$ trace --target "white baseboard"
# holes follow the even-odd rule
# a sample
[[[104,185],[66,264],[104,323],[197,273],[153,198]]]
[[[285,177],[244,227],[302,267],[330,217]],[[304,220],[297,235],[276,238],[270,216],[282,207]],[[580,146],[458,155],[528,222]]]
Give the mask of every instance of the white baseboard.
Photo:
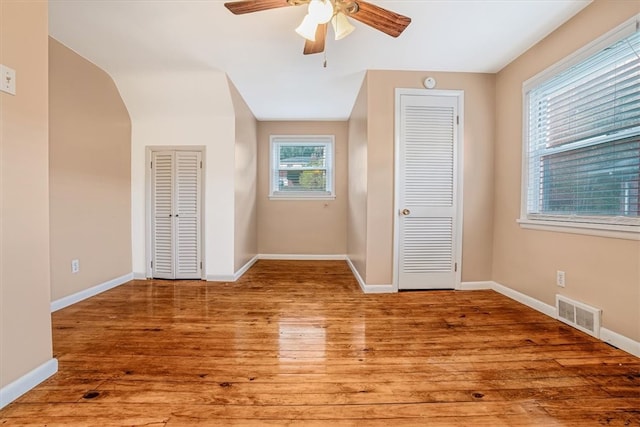
[[[351,270],[355,277],[362,291],[366,293],[366,284],[352,262],[349,257],[346,257],[346,261]]]
[[[256,255],[252,258],[236,272],[234,274],[234,281],[236,281],[246,273],[255,263],[258,259],[258,255]]]
[[[257,254],[239,270],[232,275],[206,275],[206,281],[223,282],[235,282],[258,260],[297,260],[301,261],[316,260],[345,260],[347,255],[337,254]]]
[[[495,282],[467,282],[463,284],[463,289],[491,289],[542,313],[552,318],[557,319],[556,311],[555,307],[545,303],[500,284]],[[634,340],[603,327],[600,327],[600,340],[610,344],[637,357],[640,357],[640,342]],[[490,285],[490,287],[478,287],[485,283]]]
[[[0,410],[6,406],[54,374],[58,371],[58,359],[52,358],[21,377],[10,383],[0,389]]]
[[[459,290],[463,291],[472,290],[493,290],[499,293],[551,317],[555,319],[556,317],[556,311],[555,307],[542,302],[527,295],[519,292],[493,281],[476,281],[474,282],[462,282],[460,286]]]
[[[207,275],[206,277],[206,281],[215,282],[233,282],[237,279],[235,279],[235,275]]]
[[[259,259],[259,255],[256,255],[252,258],[236,272],[232,275],[207,275],[206,278],[207,281],[218,282],[234,282],[236,281],[249,270],[254,263]]]
[[[493,289],[493,286],[495,282],[489,281],[475,281],[473,282],[461,282],[459,289],[460,290],[482,290]]]
[[[134,273],[128,273],[128,274],[118,277],[103,283],[81,291],[67,296],[51,302],[51,313],[61,309],[101,293],[130,281],[134,278]]]
[[[610,330],[606,328],[600,327],[600,339],[605,342],[610,344],[635,356],[640,358],[640,342],[631,339],[627,337]]]
[[[492,289],[497,292],[523,304],[546,315],[555,319],[557,318],[556,313],[556,308],[550,305],[531,297],[495,282],[492,282]]]
[[[147,278],[146,273],[140,272],[134,272],[133,275],[133,279],[138,280],[146,280]]]
[[[344,257],[347,263],[355,277],[362,291],[367,294],[380,293],[393,293],[397,292],[394,288],[392,284],[370,285],[366,284],[352,262],[349,257]]]
[[[393,293],[397,293],[397,291],[392,284],[378,284],[374,285],[370,284],[365,284],[365,288],[363,290],[364,293],[369,294],[374,294]]]
[[[272,260],[335,260],[345,260],[347,257],[343,254],[259,254],[257,259]]]

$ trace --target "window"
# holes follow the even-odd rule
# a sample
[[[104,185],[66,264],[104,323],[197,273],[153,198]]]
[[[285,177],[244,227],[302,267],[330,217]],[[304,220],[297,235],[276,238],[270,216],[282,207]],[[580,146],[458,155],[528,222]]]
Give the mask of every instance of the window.
[[[322,135],[320,136],[271,136],[271,161],[270,198],[289,199],[293,198],[310,199],[316,198],[325,199],[335,198],[333,182],[333,169],[334,137],[330,135]]]
[[[566,226],[639,232],[640,219],[640,34],[633,22],[589,46],[550,70],[542,73],[524,85],[525,121],[524,139],[523,212],[520,223],[559,224]]]

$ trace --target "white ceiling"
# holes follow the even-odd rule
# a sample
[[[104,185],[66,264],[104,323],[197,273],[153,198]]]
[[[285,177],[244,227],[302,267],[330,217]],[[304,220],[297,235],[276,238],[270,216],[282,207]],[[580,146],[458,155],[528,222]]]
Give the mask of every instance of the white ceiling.
[[[591,0],[369,0],[375,4],[412,18],[412,22],[401,36],[395,39],[353,20],[356,30],[343,40],[334,41],[330,29],[326,47],[327,68],[323,67],[324,55],[302,55],[304,40],[293,31],[306,13],[306,6],[289,7],[237,16],[230,13],[220,0],[49,0],[49,29],[50,35],[110,73],[117,83],[119,74],[152,72],[156,70],[217,69],[228,74],[257,118],[261,120],[313,120],[348,119],[366,69],[447,71],[492,73],[498,71],[519,55],[589,4]]]

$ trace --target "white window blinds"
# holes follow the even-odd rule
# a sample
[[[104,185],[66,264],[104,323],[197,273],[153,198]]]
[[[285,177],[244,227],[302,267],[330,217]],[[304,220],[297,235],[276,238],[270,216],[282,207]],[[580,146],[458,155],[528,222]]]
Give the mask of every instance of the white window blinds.
[[[530,88],[526,93],[526,102],[528,129],[524,132],[528,141],[527,164],[527,190],[526,211],[528,219],[535,219],[614,224],[639,225],[640,209],[639,189],[640,179],[640,32],[636,31],[575,65]]]

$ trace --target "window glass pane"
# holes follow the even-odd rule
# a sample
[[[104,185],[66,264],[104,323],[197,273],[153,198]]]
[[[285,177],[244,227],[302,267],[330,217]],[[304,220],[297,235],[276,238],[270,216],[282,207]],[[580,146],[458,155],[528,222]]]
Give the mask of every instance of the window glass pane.
[[[306,169],[325,168],[326,158],[325,145],[288,145],[280,145],[279,162],[279,169]]]
[[[638,193],[640,178],[640,139],[631,139],[624,142],[599,145],[542,156],[540,162],[540,171],[541,175],[539,196],[541,197],[542,213],[553,214],[591,215],[604,216],[638,216],[640,207]]]
[[[278,191],[298,192],[303,191],[326,192],[326,170],[312,170],[309,169],[305,170],[279,170]]]

